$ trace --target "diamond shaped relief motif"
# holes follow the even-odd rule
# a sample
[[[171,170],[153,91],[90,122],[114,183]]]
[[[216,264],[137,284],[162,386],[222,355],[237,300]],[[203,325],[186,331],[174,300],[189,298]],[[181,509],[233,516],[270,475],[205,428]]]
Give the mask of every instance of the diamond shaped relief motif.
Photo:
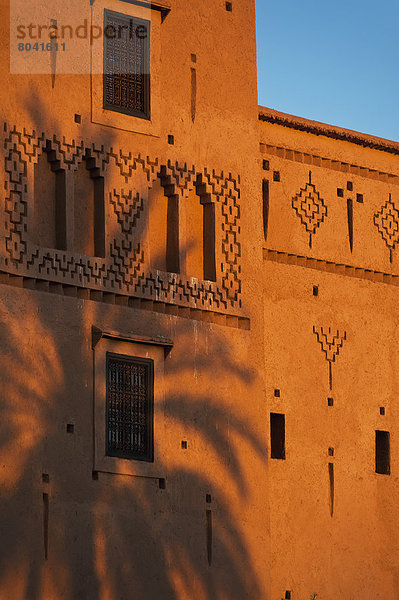
[[[389,194],[389,198],[384,205],[374,216],[374,223],[382,237],[390,252],[390,261],[392,264],[393,256],[393,252],[397,243],[399,242],[399,212],[392,200],[391,194]]]
[[[311,179],[311,170],[309,173],[309,179],[304,188],[301,188],[299,193],[292,199],[292,207],[293,207],[309,235],[309,247],[312,247],[312,237],[316,232],[320,225],[324,220],[327,215],[327,208],[324,202]]]

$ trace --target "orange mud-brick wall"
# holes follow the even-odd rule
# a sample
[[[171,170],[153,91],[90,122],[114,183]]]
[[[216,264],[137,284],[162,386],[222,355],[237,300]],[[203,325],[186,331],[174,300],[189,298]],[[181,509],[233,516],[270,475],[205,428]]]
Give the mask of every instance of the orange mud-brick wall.
[[[399,587],[397,485],[399,455],[396,434],[398,416],[396,398],[399,358],[397,343],[399,260],[396,246],[399,239],[399,171],[397,162],[398,144],[260,108],[260,160],[262,182],[265,336],[265,391],[270,423],[269,474],[271,573],[271,598],[289,597],[309,600],[315,593],[319,599],[396,599]]]
[[[0,598],[15,600],[301,600],[393,599],[398,595],[395,483],[398,458],[395,438],[397,241],[399,227],[397,145],[258,108],[254,0],[106,0],[36,3],[0,0],[1,20],[0,301]],[[115,26],[136,32],[118,45]],[[51,25],[59,37],[41,39]],[[122,69],[127,56],[134,78]]]
[[[263,309],[259,286],[262,270],[262,223],[253,204],[259,193],[259,149],[254,6],[253,0],[187,2],[183,0],[67,2],[32,3],[15,14],[16,4],[1,0],[1,102],[0,307],[0,381],[2,392],[0,407],[0,598],[16,600],[180,600],[252,599],[269,597],[270,566],[267,465],[267,423],[263,385]],[[140,87],[112,68],[115,36],[84,38],[85,24],[100,27],[107,22],[132,22],[140,36],[126,49],[148,68],[141,82],[145,89],[141,107]],[[41,43],[28,38],[32,10],[62,33],[81,26],[79,39]],[[126,89],[137,89],[133,110],[124,104]],[[81,44],[76,61],[65,62],[77,43]],[[106,80],[102,72],[103,59],[108,68]],[[143,30],[151,37],[141,44]]]

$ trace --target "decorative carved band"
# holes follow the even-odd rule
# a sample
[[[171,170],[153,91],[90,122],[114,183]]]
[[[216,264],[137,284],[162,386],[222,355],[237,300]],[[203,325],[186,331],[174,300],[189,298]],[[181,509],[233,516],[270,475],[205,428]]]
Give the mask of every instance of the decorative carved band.
[[[308,257],[301,255],[263,248],[263,256],[264,260],[290,265],[295,265],[311,269],[333,273],[350,277],[367,280],[377,283],[382,283],[390,285],[399,286],[399,275],[395,275],[370,269],[361,268],[349,265],[337,263],[330,261]]]
[[[0,253],[0,270],[26,277],[37,277],[64,284],[131,296],[203,310],[234,312],[241,310],[240,176],[170,160],[162,162],[158,157],[152,159],[139,153],[125,152],[120,148],[98,145],[86,140],[72,140],[69,144],[66,139],[4,125],[5,192],[4,209],[5,241]],[[103,178],[106,220],[109,226],[105,255],[87,256],[74,251],[42,247],[33,243],[29,233],[31,208],[29,204],[33,186],[33,168],[42,153],[50,157],[51,169],[73,174],[84,162],[92,177]],[[160,271],[152,268],[147,259],[145,246],[142,239],[143,219],[148,218],[147,193],[157,180],[161,182],[165,196],[179,198],[184,206],[190,193],[195,193],[200,204],[213,203],[218,206],[218,230],[215,235],[219,262],[216,266],[216,281],[203,280],[183,274]]]
[[[0,285],[7,285],[22,289],[34,290],[83,300],[87,300],[164,314],[182,318],[205,322],[245,330],[251,330],[251,319],[236,315],[196,309],[155,301],[86,288],[39,279],[21,276],[0,271]]]
[[[261,153],[277,156],[283,159],[307,164],[345,173],[349,173],[363,177],[396,185],[399,185],[399,176],[391,173],[376,170],[358,165],[342,162],[341,161],[302,152],[292,149],[261,143],[260,148]]]

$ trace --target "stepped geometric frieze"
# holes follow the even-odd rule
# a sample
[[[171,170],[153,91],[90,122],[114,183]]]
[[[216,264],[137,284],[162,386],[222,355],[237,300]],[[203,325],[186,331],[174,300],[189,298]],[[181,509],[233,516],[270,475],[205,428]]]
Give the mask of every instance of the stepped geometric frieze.
[[[33,132],[6,126],[4,134],[5,170],[5,245],[0,255],[0,266],[7,271],[31,277],[123,294],[200,309],[235,312],[241,308],[241,239],[240,216],[240,175],[169,160],[164,161],[137,153],[125,152],[113,146],[109,148],[82,140],[66,142],[65,138]],[[32,195],[34,166],[44,152],[47,156],[53,172],[61,170],[72,176],[84,162],[92,178],[101,178],[104,182],[105,211],[115,224],[110,229],[104,256],[86,256],[72,251],[43,247],[33,243],[29,232],[32,216],[28,198]],[[181,274],[152,270],[147,261],[143,235],[148,190],[159,180],[166,196],[179,198],[183,205],[190,192],[197,194],[199,203],[213,203],[218,213],[219,231],[215,231],[216,255],[221,257],[216,267],[216,281],[203,280]]]

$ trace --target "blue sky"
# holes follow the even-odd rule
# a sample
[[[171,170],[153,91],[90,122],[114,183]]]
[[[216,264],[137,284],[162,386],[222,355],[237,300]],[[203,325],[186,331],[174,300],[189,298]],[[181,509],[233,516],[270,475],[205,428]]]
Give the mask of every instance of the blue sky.
[[[399,141],[399,0],[335,0],[331,3],[327,0],[256,0],[257,17],[258,69],[259,104],[292,114]]]

